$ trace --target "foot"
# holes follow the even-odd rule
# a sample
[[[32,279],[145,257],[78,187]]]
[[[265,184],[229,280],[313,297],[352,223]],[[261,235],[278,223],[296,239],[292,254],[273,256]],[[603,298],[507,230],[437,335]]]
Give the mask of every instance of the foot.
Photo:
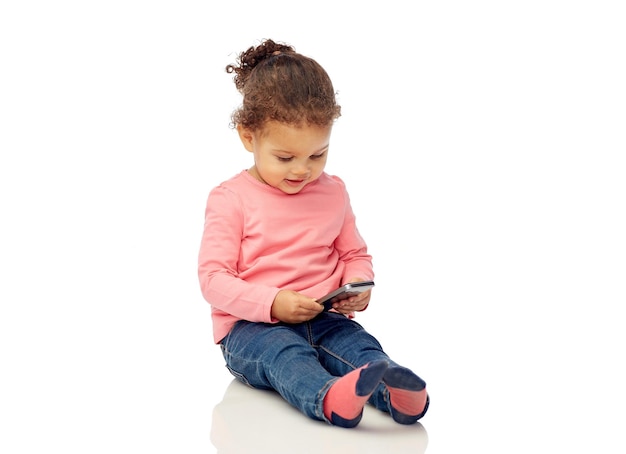
[[[340,378],[331,386],[324,399],[324,414],[333,425],[349,428],[355,427],[361,420],[364,406],[376,388],[383,377],[388,366],[386,361],[382,360],[373,362],[355,370]]]
[[[388,368],[383,376],[383,380],[389,391],[391,407],[391,414],[394,420],[401,424],[413,424],[425,415],[429,405],[429,397],[426,390],[426,383],[419,377],[410,370],[403,367],[397,366]]]

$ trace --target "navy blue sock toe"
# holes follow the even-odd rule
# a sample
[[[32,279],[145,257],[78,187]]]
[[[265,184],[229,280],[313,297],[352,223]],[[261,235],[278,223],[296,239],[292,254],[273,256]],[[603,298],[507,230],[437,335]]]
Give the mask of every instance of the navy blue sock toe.
[[[383,379],[385,384],[394,388],[402,389],[410,391],[421,391],[426,387],[426,383],[418,376],[409,369],[399,366],[391,367],[385,372]]]
[[[361,396],[365,396],[372,393],[378,385],[384,373],[387,369],[388,365],[387,361],[381,360],[369,364],[367,368],[361,370],[359,378],[356,384],[356,395]]]

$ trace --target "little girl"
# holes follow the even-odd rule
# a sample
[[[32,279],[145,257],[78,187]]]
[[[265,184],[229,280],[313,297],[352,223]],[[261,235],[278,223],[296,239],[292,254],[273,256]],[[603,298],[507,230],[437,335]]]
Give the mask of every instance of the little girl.
[[[203,296],[211,304],[214,340],[221,347],[227,367],[237,379],[254,388],[272,389],[310,418],[349,428],[358,426],[366,402],[390,414],[399,424],[413,424],[426,413],[429,403],[424,381],[410,370],[395,363],[383,350],[378,341],[353,319],[356,312],[365,310],[370,302],[371,290],[335,303],[331,311],[325,311],[317,299],[345,283],[373,279],[372,261],[365,242],[358,232],[345,185],[341,179],[324,173],[333,123],[340,115],[333,86],[325,70],[314,60],[295,52],[291,46],[267,40],[240,54],[237,63],[226,67],[243,97],[243,105],[233,113],[232,119],[244,148],[252,154],[255,164],[211,190],[206,206],[204,231],[200,247],[198,273]]]

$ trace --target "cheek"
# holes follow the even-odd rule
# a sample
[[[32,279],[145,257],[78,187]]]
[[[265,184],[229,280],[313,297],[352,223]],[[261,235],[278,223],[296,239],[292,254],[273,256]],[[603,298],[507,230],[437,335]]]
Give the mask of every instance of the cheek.
[[[256,166],[261,169],[267,176],[269,178],[275,177],[276,178],[281,178],[285,173],[284,166],[280,165],[281,164],[271,160],[266,160]]]
[[[322,161],[319,161],[315,162],[312,168],[313,168],[315,173],[321,173],[324,169],[326,164],[326,160]]]

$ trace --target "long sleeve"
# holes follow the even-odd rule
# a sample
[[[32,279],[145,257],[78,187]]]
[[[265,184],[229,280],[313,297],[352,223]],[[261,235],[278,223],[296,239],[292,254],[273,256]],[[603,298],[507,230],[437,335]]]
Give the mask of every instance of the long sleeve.
[[[359,277],[366,280],[371,280],[374,276],[372,265],[372,257],[367,251],[367,247],[365,242],[361,236],[356,225],[356,219],[348,199],[346,206],[345,220],[342,226],[341,231],[335,242],[335,246],[339,253],[339,260],[345,264],[345,268],[343,274],[342,284],[354,277]]]
[[[271,286],[251,283],[240,278],[238,264],[243,233],[243,216],[241,203],[236,194],[222,187],[218,187],[210,193],[205,214],[205,226],[201,244],[198,270],[201,289],[204,298],[215,308],[242,319],[257,322],[272,322],[270,314],[272,302],[279,289]]]

